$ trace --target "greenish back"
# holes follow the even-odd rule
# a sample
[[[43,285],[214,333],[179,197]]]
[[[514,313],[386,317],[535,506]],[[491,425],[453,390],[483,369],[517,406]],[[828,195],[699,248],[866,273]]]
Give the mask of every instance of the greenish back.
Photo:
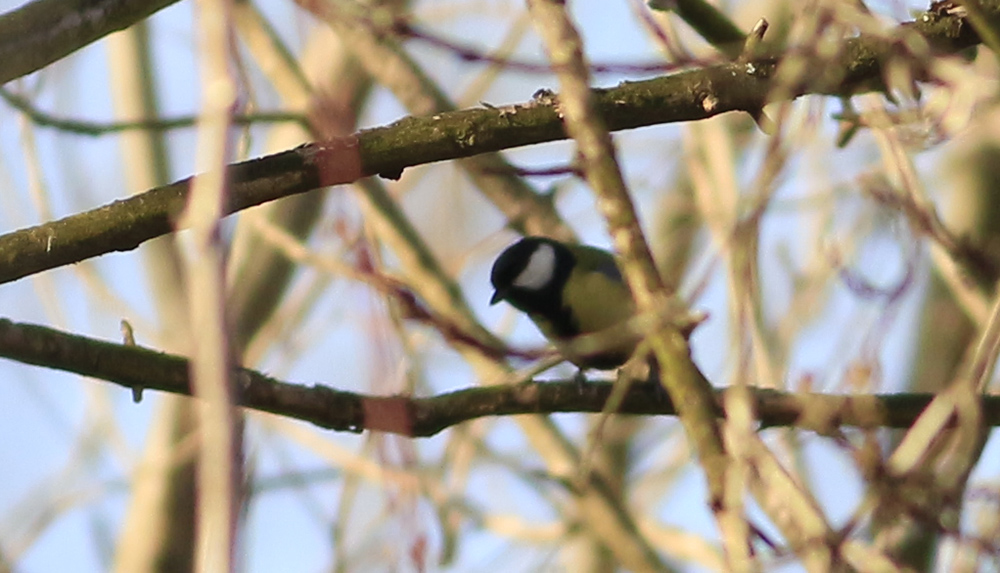
[[[593,332],[608,328],[630,318],[634,314],[635,309],[631,294],[624,282],[613,256],[605,251],[591,247],[575,246],[571,248],[579,262],[574,268],[569,281],[570,288],[563,290],[563,305],[573,309],[581,333]]]

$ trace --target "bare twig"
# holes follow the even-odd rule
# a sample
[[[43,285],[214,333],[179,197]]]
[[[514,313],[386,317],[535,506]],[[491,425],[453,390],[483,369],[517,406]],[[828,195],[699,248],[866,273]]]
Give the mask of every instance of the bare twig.
[[[110,135],[128,131],[154,131],[158,132],[195,127],[197,116],[190,116],[130,121],[108,122],[100,122],[65,118],[56,116],[35,107],[29,99],[0,87],[0,97],[9,105],[23,114],[35,125],[52,128],[77,135],[92,136]],[[259,123],[294,123],[305,124],[307,120],[306,116],[300,113],[275,111],[233,115],[232,120],[233,125],[246,126]]]
[[[200,570],[234,571],[238,509],[237,486],[243,482],[238,424],[233,406],[231,357],[226,317],[224,266],[220,222],[225,213],[226,193],[225,166],[230,157],[229,115],[236,99],[236,86],[229,69],[231,37],[231,0],[205,0],[198,3],[199,40],[202,46],[202,113],[198,121],[197,165],[204,172],[194,180],[178,225],[191,228],[192,248],[185,261],[192,340],[191,383],[193,394],[204,402],[199,414],[199,422],[197,532],[195,568]]]

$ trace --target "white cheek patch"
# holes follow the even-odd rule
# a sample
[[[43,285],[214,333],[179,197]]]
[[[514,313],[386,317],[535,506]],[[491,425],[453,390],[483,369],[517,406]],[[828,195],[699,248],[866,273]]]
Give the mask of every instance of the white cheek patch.
[[[541,243],[530,256],[528,263],[513,282],[513,286],[529,290],[538,290],[549,284],[553,279],[555,270],[556,256],[554,248],[549,244]]]

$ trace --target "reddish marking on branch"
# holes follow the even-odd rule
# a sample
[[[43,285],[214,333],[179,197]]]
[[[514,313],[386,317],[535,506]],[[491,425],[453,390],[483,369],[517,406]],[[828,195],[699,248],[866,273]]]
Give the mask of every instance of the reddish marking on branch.
[[[320,186],[331,186],[355,182],[369,174],[363,173],[359,141],[356,134],[348,136],[333,138],[302,147],[301,150],[307,163],[311,163],[317,170]]]
[[[400,435],[413,436],[413,415],[411,409],[412,402],[409,398],[401,396],[392,396],[390,397],[367,397],[362,400],[362,404],[365,428],[374,431],[381,431]]]
[[[416,570],[422,572],[426,570],[424,565],[427,561],[428,546],[427,535],[420,534],[410,546],[409,556],[412,564]]]

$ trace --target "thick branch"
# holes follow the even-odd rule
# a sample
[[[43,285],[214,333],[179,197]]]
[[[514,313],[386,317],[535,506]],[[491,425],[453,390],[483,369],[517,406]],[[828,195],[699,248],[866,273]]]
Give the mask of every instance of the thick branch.
[[[35,0],[0,16],[0,84],[38,70],[115,31],[121,30],[148,17],[161,9],[173,4],[178,0]]]
[[[430,436],[452,426],[481,417],[575,412],[600,413],[611,392],[611,382],[590,382],[581,387],[574,380],[472,388],[420,399],[401,396],[380,397],[340,391],[321,385],[308,386],[282,382],[246,368],[237,368],[234,375],[238,392],[236,403],[245,407],[306,421],[331,430],[357,432],[372,430],[418,437]],[[116,344],[38,326],[0,319],[0,356],[26,363],[75,373],[112,382],[129,389],[142,388],[190,396],[187,359],[135,346]],[[795,426],[826,433],[839,426],[904,428],[910,425],[935,395],[929,394],[834,395],[809,393],[790,393],[757,388],[752,394],[761,426]],[[638,415],[676,415],[674,407],[655,384],[632,385],[618,413]],[[983,424],[1000,427],[1000,396],[983,396]],[[715,399],[720,400],[724,390],[718,390]]]
[[[554,95],[544,93],[528,103],[497,108],[469,109],[425,117],[408,117],[387,126],[362,131],[349,138],[313,144],[231,166],[229,213],[286,196],[328,186],[349,183],[373,174],[396,179],[407,167],[566,138]],[[173,231],[173,217],[184,203],[190,178],[81,214],[0,236],[0,284],[113,251],[132,250],[144,241]],[[595,90],[597,108],[610,130],[622,130],[657,124],[705,119],[728,111],[758,112],[768,100],[779,59],[768,57],[742,63],[726,63],[644,81],[623,83],[615,88]],[[825,65],[822,78],[784,92],[793,97],[809,93],[848,95],[881,86],[882,63],[903,49],[885,38],[864,36],[845,40],[845,48],[836,61]],[[955,52],[979,41],[970,26],[956,16],[927,13],[917,20],[898,27],[895,37],[914,32],[923,36],[936,50]],[[992,19],[1000,13],[1000,0],[983,2],[982,10]]]

